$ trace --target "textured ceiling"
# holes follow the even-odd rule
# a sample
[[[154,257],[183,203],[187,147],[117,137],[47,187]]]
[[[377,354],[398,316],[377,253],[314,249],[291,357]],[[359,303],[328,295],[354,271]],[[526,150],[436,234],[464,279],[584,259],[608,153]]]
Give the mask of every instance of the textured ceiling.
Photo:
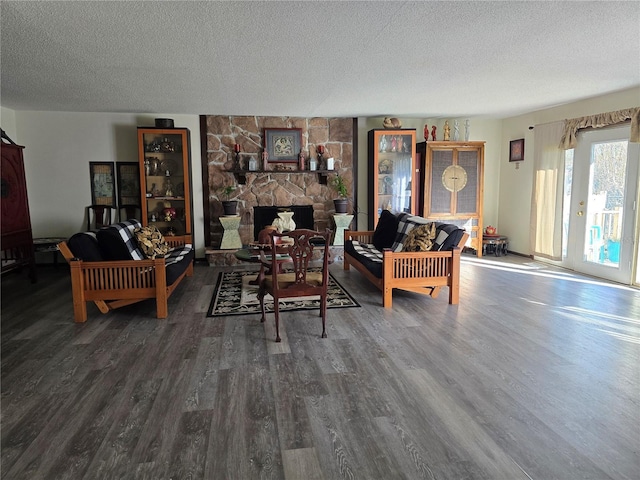
[[[640,85],[640,2],[570,2],[360,1],[249,2],[245,1],[118,2],[96,1],[0,1],[1,28],[1,106],[21,110],[294,116],[369,116],[388,115],[423,118],[456,116],[507,117]]]

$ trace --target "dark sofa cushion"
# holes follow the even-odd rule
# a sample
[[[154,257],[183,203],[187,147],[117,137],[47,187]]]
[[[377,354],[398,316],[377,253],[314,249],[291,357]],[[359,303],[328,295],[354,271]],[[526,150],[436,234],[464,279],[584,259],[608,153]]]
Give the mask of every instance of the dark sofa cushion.
[[[101,229],[97,233],[97,239],[105,260],[141,260],[146,258],[138,246],[134,234],[135,229],[142,226],[137,220],[128,220],[128,221],[117,223]]]
[[[194,261],[195,251],[190,244],[184,247],[175,249],[168,254],[165,258],[167,285],[172,285],[176,280],[188,267],[190,263]]]
[[[383,263],[382,262],[382,253],[376,249],[374,245],[361,243],[357,241],[347,240],[344,246],[344,251],[352,256],[377,278],[382,278]]]
[[[388,210],[383,210],[378,221],[375,231],[374,231],[372,243],[377,249],[381,251],[385,248],[389,248],[393,245],[398,227],[398,217]]]
[[[84,261],[102,261],[103,257],[96,236],[95,232],[81,232],[75,234],[68,239],[66,243],[76,259],[78,258]]]
[[[464,234],[465,230],[461,229],[455,225],[444,223],[436,223],[436,237],[433,243],[432,250],[437,251],[443,251],[450,250],[457,245]]]

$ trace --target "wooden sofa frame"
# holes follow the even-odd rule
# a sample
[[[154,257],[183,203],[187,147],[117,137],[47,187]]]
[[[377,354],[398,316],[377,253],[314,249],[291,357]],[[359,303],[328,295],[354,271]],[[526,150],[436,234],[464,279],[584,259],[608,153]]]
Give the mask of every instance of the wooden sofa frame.
[[[465,232],[455,248],[451,250],[443,251],[408,252],[394,252],[390,249],[383,249],[383,271],[382,278],[378,278],[354,257],[345,251],[343,265],[345,270],[349,270],[353,266],[383,293],[383,307],[392,308],[392,292],[393,288],[429,295],[435,299],[443,286],[449,286],[449,304],[459,304],[460,256],[462,249],[470,235]],[[347,230],[344,234],[345,241],[354,240],[363,243],[373,243],[373,237],[374,231],[351,231]]]
[[[168,318],[168,299],[184,277],[193,275],[193,261],[188,267],[171,285],[167,286],[165,263],[165,258],[138,260],[104,261],[86,262],[75,258],[65,241],[57,244],[61,253],[70,265],[72,286],[74,316],[75,322],[81,323],[87,321],[87,310],[86,303],[93,301],[101,312],[105,314],[114,309],[149,299],[156,298],[156,318]],[[190,234],[176,238],[164,237],[171,247],[178,247],[192,242]]]

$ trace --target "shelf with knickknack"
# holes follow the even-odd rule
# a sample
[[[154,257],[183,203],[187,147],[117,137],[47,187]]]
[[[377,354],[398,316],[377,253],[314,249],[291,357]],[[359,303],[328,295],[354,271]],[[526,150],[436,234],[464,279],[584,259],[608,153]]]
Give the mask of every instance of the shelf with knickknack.
[[[190,159],[189,130],[185,128],[166,128],[138,127],[138,141],[141,194],[141,222],[143,226],[154,225],[165,235],[171,236],[184,237],[185,243],[192,243],[192,207],[190,177]]]
[[[266,174],[316,174],[318,177],[318,182],[323,185],[327,184],[328,175],[335,173],[337,172],[334,170],[301,170],[297,169],[293,170],[280,169],[266,170],[262,169],[254,170],[248,170],[234,169],[227,171],[233,174],[238,184],[242,185],[246,184],[246,178],[247,174],[259,174],[257,175]]]

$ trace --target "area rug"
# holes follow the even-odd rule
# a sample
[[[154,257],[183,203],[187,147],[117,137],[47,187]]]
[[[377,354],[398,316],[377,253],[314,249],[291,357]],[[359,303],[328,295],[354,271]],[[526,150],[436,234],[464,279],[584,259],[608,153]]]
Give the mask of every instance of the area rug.
[[[261,313],[260,303],[257,297],[258,285],[250,285],[249,282],[256,279],[257,272],[238,271],[236,272],[220,272],[207,315],[213,317],[235,315],[248,315]],[[334,277],[330,274],[328,290],[327,308],[337,308],[360,307],[360,305]],[[280,311],[305,310],[319,309],[319,296],[301,297],[280,300]],[[265,308],[267,312],[273,312],[273,303],[271,295],[266,295],[265,300]]]

